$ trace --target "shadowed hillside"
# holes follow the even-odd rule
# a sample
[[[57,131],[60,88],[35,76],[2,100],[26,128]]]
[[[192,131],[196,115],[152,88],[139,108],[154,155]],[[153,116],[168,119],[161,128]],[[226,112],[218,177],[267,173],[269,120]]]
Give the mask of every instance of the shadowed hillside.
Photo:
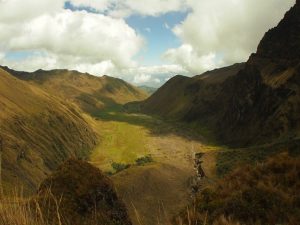
[[[90,75],[86,73],[81,73],[76,71],[62,70],[57,70],[47,71],[41,70],[31,73],[14,71],[6,67],[3,68],[18,78],[29,82],[38,86],[52,95],[56,95],[64,99],[69,100],[75,103],[84,111],[93,114],[100,110],[110,107],[114,107],[133,101],[139,101],[143,100],[147,97],[147,93],[135,87],[120,79],[107,76],[98,77]]]
[[[3,143],[2,164],[2,172],[4,187],[6,191],[13,191],[14,187],[19,186],[24,186],[25,193],[31,193],[35,191],[41,181],[46,177],[49,172],[53,170],[63,161],[71,156],[78,157],[84,157],[88,155],[89,151],[96,143],[96,135],[74,107],[67,104],[61,100],[50,96],[40,89],[16,78],[0,68],[0,134]]]
[[[236,65],[207,73],[201,76],[196,76],[192,78],[177,76],[169,81],[153,95],[142,104],[143,111],[173,118],[181,121],[197,123],[210,129],[220,141],[228,145],[241,146],[293,139],[299,135],[300,127],[300,79],[300,4],[298,0],[296,5],[288,12],[278,26],[268,31],[260,43],[256,54],[252,54],[246,65]],[[228,72],[222,74],[224,70]]]
[[[191,78],[178,75],[169,80],[166,84],[157,91],[142,104],[142,111],[149,113],[155,114],[169,118],[173,118],[182,119],[191,114],[190,109],[194,107],[204,107],[208,108],[207,105],[219,92],[222,84],[226,78],[236,75],[238,71],[244,67],[244,64],[236,64],[227,68],[217,69]]]

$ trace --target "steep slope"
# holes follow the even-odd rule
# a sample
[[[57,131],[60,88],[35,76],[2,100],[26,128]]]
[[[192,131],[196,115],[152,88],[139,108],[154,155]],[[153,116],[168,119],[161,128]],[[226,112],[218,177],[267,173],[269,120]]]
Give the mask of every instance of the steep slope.
[[[267,32],[258,47],[257,54],[252,54],[245,66],[234,72],[229,71],[227,76],[208,74],[192,78],[176,77],[172,79],[151,97],[146,100],[142,109],[147,112],[154,113],[165,116],[170,116],[188,122],[198,122],[202,125],[208,126],[223,143],[236,146],[243,146],[282,141],[298,138],[300,131],[300,19],[300,4],[299,0],[284,17],[278,26]],[[201,81],[207,84],[201,86]],[[224,81],[215,78],[219,78],[223,77]],[[237,74],[235,77],[229,75]]]
[[[170,118],[179,119],[194,119],[192,110],[190,109],[197,108],[207,109],[208,116],[211,112],[213,110],[209,108],[210,101],[220,92],[222,83],[229,77],[234,76],[245,66],[242,62],[241,64],[237,64],[224,68],[214,70],[191,78],[178,75],[171,79],[150,97],[142,103],[142,111]]]
[[[85,121],[73,106],[69,106],[61,100],[50,96],[40,89],[16,78],[0,68],[0,137],[2,140],[3,153],[2,154],[2,177],[5,190],[9,191],[13,191],[14,187],[19,187],[23,186],[25,193],[30,193],[35,191],[41,181],[64,160],[70,156],[79,157],[85,156],[88,152],[96,143],[96,136]]]
[[[38,200],[48,225],[49,224],[60,224],[85,225],[100,225],[104,224],[111,225],[131,225],[131,223],[127,211],[123,202],[118,197],[114,187],[112,181],[107,177],[98,169],[86,162],[72,159],[67,161],[62,165],[50,176],[45,180],[44,180],[39,189]],[[57,208],[55,200],[60,202],[59,212],[61,224],[59,223],[57,215]],[[49,190],[51,190],[51,195],[49,195]]]
[[[83,110],[91,114],[96,113],[96,112],[105,108],[112,107],[132,101],[140,101],[145,99],[148,95],[143,91],[131,85],[120,79],[107,76],[98,77],[82,73],[76,71],[60,70],[45,71],[41,70],[32,73],[20,72],[11,70],[8,68],[4,68],[18,78],[29,82],[36,85],[50,93],[71,101],[77,104]]]
[[[298,0],[296,5],[288,12],[278,26],[267,32],[258,47],[257,53],[252,55],[248,61],[246,67],[234,78],[227,81],[224,85],[222,91],[224,94],[218,97],[224,99],[223,104],[217,103],[225,113],[220,115],[220,121],[217,126],[218,130],[223,130],[219,133],[219,137],[227,142],[242,145],[248,145],[254,143],[262,143],[268,141],[277,141],[296,138],[299,136],[300,128],[300,30],[300,3]]]

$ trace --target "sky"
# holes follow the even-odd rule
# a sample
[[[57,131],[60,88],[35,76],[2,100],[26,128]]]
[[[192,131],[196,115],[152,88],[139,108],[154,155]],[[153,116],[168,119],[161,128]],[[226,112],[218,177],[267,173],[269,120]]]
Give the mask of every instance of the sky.
[[[123,79],[138,86],[143,85],[158,87],[162,85],[173,76],[179,74],[189,76],[200,74],[206,71],[240,62],[246,61],[251,53],[255,52],[258,44],[266,31],[276,26],[283,17],[285,12],[295,4],[295,0],[157,0],[8,0],[0,0],[0,64],[16,70],[28,71],[58,69],[67,69],[90,73],[96,76],[108,75]]]

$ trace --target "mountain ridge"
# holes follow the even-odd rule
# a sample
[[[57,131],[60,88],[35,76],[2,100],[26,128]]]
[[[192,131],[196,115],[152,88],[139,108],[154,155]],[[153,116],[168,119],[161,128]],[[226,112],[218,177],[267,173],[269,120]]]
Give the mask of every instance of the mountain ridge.
[[[119,106],[131,101],[139,101],[143,100],[148,96],[145,92],[118,78],[111,77],[106,75],[99,77],[85,73],[81,73],[74,70],[51,70],[47,71],[43,70],[38,70],[34,72],[29,72],[15,71],[6,67],[2,67],[6,70],[19,79],[24,80],[45,90],[51,94],[70,101],[76,104],[86,113],[93,114],[100,110],[102,110],[106,108]]]

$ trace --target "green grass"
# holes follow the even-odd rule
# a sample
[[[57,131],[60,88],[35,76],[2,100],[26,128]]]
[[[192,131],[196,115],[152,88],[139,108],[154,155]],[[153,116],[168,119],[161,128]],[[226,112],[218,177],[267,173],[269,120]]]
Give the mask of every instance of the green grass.
[[[136,159],[143,156],[148,154],[147,143],[146,144],[147,130],[142,126],[136,125],[126,122],[119,122],[124,121],[127,117],[120,112],[109,112],[101,112],[101,115],[98,115],[98,122],[100,137],[100,143],[90,156],[92,163],[106,170],[111,170],[111,163],[113,162],[125,164],[134,164]]]

